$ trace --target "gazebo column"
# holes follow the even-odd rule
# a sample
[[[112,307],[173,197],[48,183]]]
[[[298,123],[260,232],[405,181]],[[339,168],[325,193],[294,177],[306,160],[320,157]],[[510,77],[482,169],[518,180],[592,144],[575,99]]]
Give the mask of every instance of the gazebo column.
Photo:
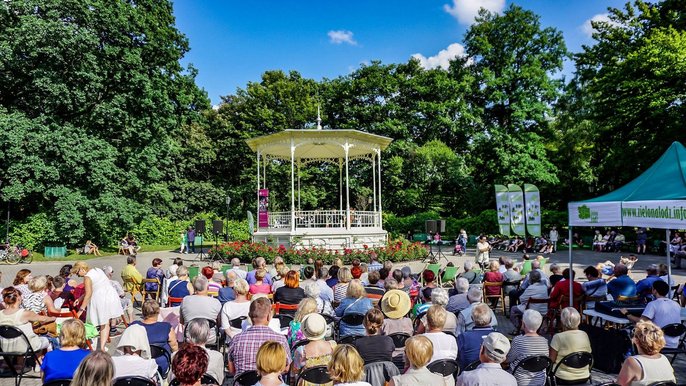
[[[301,211],[301,160],[298,160],[297,165],[297,182],[298,202],[298,211]]]
[[[346,226],[346,229],[350,229],[350,219],[351,213],[350,209],[349,190],[349,149],[350,145],[347,139],[344,147],[345,157],[345,170],[346,192],[346,218],[345,222]]]
[[[342,213],[343,211],[343,196],[342,175],[343,161],[340,157],[338,160],[339,172],[339,209]]]
[[[377,207],[377,202],[376,175],[376,158],[375,154],[372,154],[371,161],[373,176],[372,180],[373,184],[373,212],[376,213]],[[378,226],[377,222],[376,215],[374,215],[373,220],[374,226]]]
[[[378,173],[378,226],[382,228],[382,215],[381,192],[381,150],[377,148],[375,151],[377,155]]]
[[[260,179],[260,159],[261,153],[258,149],[257,154],[257,158],[256,162],[257,168],[257,176],[256,180],[257,184],[256,195],[256,213],[258,214],[256,227],[254,228],[259,230],[259,201]]]
[[[293,139],[291,137],[291,144],[290,148],[291,154],[291,222],[291,232],[295,232],[295,151],[296,147]]]

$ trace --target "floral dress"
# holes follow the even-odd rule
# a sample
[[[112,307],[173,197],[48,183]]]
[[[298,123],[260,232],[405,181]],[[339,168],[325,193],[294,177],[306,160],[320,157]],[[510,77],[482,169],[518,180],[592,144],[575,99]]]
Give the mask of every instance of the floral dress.
[[[331,362],[333,349],[337,346],[335,341],[327,341],[331,346],[331,353],[313,357],[308,357],[305,346],[298,347],[294,353],[293,362],[293,377],[297,377],[297,375],[301,369],[317,366],[327,366]],[[317,385],[302,380],[297,386],[312,386]],[[331,382],[323,385],[333,385],[333,382]]]

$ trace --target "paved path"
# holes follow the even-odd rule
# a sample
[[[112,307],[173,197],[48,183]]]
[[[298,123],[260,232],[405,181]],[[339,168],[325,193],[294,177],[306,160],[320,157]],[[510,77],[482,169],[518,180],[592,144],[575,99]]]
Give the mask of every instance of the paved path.
[[[56,275],[62,265],[73,262],[62,261],[56,262],[34,262],[30,264],[8,265],[0,266],[2,273],[1,287],[10,286],[17,271],[24,268],[31,269],[34,275]],[[154,258],[162,258],[164,268],[168,267],[176,257],[184,258],[184,264],[201,266],[205,263],[197,259],[197,254],[180,254],[174,251],[160,251],[156,252],[145,252],[138,254],[137,265],[142,274],[146,271]],[[573,265],[579,276],[586,266],[609,260],[616,263],[619,259],[620,253],[597,253],[586,250],[575,250],[573,254]],[[120,280],[119,273],[126,264],[126,256],[116,255],[88,260],[89,265],[100,267],[108,265],[114,267],[115,278]],[[637,280],[645,277],[645,268],[650,264],[658,264],[666,261],[666,256],[642,255],[631,273],[632,279]],[[686,361],[680,357],[674,365],[677,375],[677,380],[682,383],[686,382]],[[446,255],[447,261],[452,262],[461,268],[465,261],[474,259],[474,251],[470,249],[466,256],[458,256]],[[562,264],[566,267],[568,263],[568,250],[562,250],[557,253],[550,255],[550,262]],[[617,375],[609,375],[594,371],[593,375],[594,383],[613,381]],[[420,272],[426,263],[414,261],[403,263],[398,263],[397,267],[410,266],[413,272]],[[686,269],[673,269],[674,280],[678,283],[686,283]],[[503,327],[503,331],[511,331],[512,327],[508,319],[498,313],[499,324]],[[522,255],[496,251],[491,256],[496,258],[502,255],[518,259],[519,261]],[[21,383],[27,386],[38,386],[42,384],[39,380],[27,379]],[[0,386],[13,385],[13,379],[0,379]],[[114,338],[110,346],[110,353],[114,352],[118,338]],[[442,264],[446,264],[446,260],[441,259]]]

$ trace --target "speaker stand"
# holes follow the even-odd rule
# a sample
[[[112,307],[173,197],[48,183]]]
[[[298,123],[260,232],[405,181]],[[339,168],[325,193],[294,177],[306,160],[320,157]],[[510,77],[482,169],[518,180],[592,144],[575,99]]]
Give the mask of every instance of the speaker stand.
[[[204,241],[204,234],[205,233],[201,234],[201,240],[200,251],[196,256],[196,260],[198,260],[202,261],[206,259],[207,259],[207,254],[205,254],[203,249]]]

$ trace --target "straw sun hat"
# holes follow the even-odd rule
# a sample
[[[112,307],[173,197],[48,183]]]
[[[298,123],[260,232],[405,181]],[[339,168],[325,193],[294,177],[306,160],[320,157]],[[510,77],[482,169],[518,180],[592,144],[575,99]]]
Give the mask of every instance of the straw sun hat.
[[[312,313],[305,316],[301,323],[301,330],[306,339],[311,341],[324,339],[327,331],[327,324],[325,319],[321,315],[316,313]]]
[[[394,289],[386,292],[382,298],[381,305],[382,312],[390,319],[399,319],[404,317],[411,310],[411,301],[408,294],[401,290]]]

